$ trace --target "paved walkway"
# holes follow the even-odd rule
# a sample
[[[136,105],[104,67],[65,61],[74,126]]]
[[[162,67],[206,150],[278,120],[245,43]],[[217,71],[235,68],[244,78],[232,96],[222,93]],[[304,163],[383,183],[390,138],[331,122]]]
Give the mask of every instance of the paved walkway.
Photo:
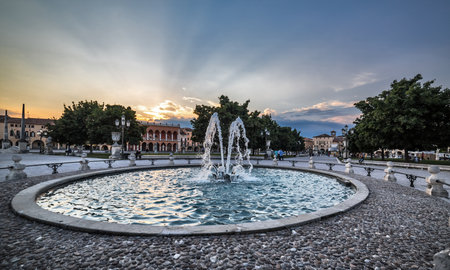
[[[0,183],[0,219],[2,223],[0,234],[0,269],[185,269],[431,269],[434,254],[450,246],[450,230],[449,226],[450,204],[444,201],[411,188],[362,176],[354,177],[367,185],[371,193],[365,202],[346,213],[298,227],[272,232],[242,235],[211,236],[199,237],[137,237],[113,236],[72,231],[30,221],[17,216],[11,212],[9,205],[11,199],[19,191],[27,187],[48,179],[61,176],[50,175]],[[77,172],[68,172],[60,175],[72,174]]]

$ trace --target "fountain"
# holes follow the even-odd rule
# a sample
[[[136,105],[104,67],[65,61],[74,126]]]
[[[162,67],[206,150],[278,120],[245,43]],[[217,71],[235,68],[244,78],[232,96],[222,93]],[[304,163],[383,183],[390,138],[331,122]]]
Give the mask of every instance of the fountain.
[[[212,172],[213,179],[231,181],[238,179],[238,177],[246,172],[244,166],[244,160],[247,160],[249,165],[248,174],[250,174],[253,167],[250,161],[250,151],[248,147],[249,140],[246,136],[246,130],[243,122],[239,117],[230,124],[227,152],[227,158],[225,162],[224,158],[223,139],[220,125],[220,121],[216,112],[211,117],[205,134],[204,147],[204,153],[202,157],[202,175],[206,175]],[[221,162],[215,166],[211,159],[211,150],[212,150],[216,133],[218,134]],[[231,168],[231,159],[233,151],[236,152],[235,162]],[[242,138],[244,142],[244,148],[241,150],[240,142]]]
[[[28,188],[15,196],[11,204],[15,212],[22,216],[60,226],[94,232],[104,232],[131,235],[154,235],[207,234],[261,231],[297,225],[314,220],[318,217],[340,213],[350,205],[358,203],[369,195],[367,189],[356,180],[328,172],[317,173],[299,168],[292,169],[274,168],[253,168],[250,159],[249,141],[243,122],[239,117],[231,123],[228,136],[228,144],[225,150],[218,114],[214,113],[211,117],[205,136],[201,168],[195,165],[182,166],[164,165],[135,166],[109,171],[99,171],[57,179]],[[220,160],[215,164],[212,160],[212,151],[217,140],[220,151]],[[117,141],[119,136],[113,135],[113,140]],[[347,186],[348,181],[352,183],[352,187]]]

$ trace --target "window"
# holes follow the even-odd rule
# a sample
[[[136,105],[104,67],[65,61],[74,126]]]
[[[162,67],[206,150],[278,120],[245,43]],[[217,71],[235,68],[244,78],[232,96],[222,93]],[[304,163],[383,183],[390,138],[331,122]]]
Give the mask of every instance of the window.
[[[36,132],[32,131],[31,130],[30,137],[35,137],[35,133]]]
[[[14,130],[10,130],[10,136],[14,136]]]

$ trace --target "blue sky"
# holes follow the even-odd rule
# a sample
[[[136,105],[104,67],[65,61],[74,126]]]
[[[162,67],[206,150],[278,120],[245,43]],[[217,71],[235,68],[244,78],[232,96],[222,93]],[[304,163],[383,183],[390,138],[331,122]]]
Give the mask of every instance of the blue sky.
[[[20,111],[22,102],[26,104],[31,117],[59,117],[65,104],[81,100],[94,100],[133,107],[142,119],[186,123],[193,117],[192,111],[196,104],[216,104],[221,93],[241,103],[250,98],[250,109],[270,113],[280,124],[292,126],[302,131],[302,135],[310,137],[351,124],[359,112],[352,104],[389,88],[394,79],[410,78],[420,72],[426,80],[436,79],[436,85],[450,86],[450,1],[192,1],[0,1],[0,108],[15,113]]]

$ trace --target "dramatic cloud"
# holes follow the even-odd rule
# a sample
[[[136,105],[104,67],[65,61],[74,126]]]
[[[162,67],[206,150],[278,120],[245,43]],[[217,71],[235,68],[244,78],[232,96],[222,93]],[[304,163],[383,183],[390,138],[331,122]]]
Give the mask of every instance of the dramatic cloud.
[[[221,1],[151,1],[63,1],[30,0],[26,1],[0,1],[0,107],[19,112],[23,102],[32,117],[60,117],[64,105],[83,100],[95,100],[109,104],[119,104],[135,108],[140,118],[154,120],[176,120],[193,118],[192,109],[197,104],[218,106],[217,97],[223,94],[240,103],[250,99],[251,110],[263,111],[283,121],[301,121],[311,128],[314,121],[333,126],[344,123],[360,113],[349,104],[387,90],[392,81],[422,73],[426,81],[436,79],[436,84],[449,87],[450,36],[448,32],[450,1],[433,1],[433,5],[425,5],[420,1],[330,1],[325,5],[320,1],[284,1],[276,4],[269,1]]]
[[[133,108],[137,111],[138,118],[141,120],[150,121],[157,121],[173,119],[190,119],[194,118],[193,109],[192,107],[179,105],[174,102],[170,100],[166,100],[159,105],[152,107],[148,108],[142,105],[139,105]]]
[[[352,116],[357,115],[358,110],[353,106],[354,102],[329,101],[316,104],[308,107],[298,108],[278,114],[278,118],[281,119],[291,121],[305,120],[316,121],[334,122],[341,123],[345,123],[345,121],[353,122]]]

